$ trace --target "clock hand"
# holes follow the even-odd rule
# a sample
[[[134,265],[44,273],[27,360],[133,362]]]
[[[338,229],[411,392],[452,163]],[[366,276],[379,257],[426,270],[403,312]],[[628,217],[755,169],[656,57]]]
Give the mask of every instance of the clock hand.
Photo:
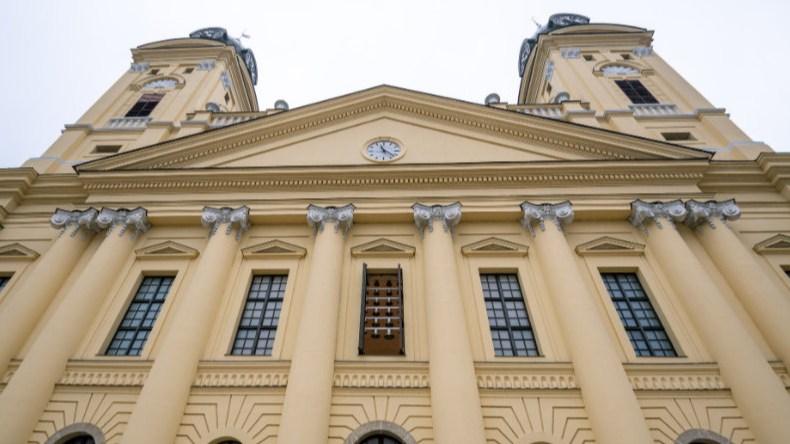
[[[395,154],[394,152],[384,146],[381,146],[382,150],[394,156]]]

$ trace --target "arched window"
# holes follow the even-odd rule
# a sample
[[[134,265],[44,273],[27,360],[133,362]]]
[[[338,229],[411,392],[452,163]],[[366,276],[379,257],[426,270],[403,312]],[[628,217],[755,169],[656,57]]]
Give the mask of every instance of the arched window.
[[[376,435],[367,438],[359,444],[403,444],[396,439],[389,436],[383,435]]]
[[[734,444],[728,439],[712,431],[704,429],[690,429],[680,434],[674,444]]]
[[[226,440],[219,443],[217,444],[242,444],[238,441],[234,440]]]
[[[92,436],[88,435],[81,435],[83,436],[78,436],[70,439],[63,444],[95,444],[95,441]]]

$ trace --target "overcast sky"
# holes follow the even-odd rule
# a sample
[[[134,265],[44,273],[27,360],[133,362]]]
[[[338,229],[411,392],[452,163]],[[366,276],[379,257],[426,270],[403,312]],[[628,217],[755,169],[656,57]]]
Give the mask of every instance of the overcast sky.
[[[786,0],[718,1],[499,1],[339,1],[170,1],[136,0],[132,2],[90,1],[46,2],[31,0],[5,3],[0,20],[4,34],[5,56],[0,78],[6,103],[0,112],[1,147],[0,167],[17,167],[28,158],[41,155],[59,135],[64,124],[75,122],[131,64],[130,48],[151,42],[182,36],[202,27],[221,26],[237,37],[244,31],[252,38],[243,42],[254,51],[259,67],[258,98],[261,108],[272,107],[276,99],[285,99],[293,108],[382,84],[387,84],[478,103],[493,91],[506,102],[516,102],[519,84],[517,61],[521,41],[535,32],[533,19],[543,24],[555,12],[576,12],[590,17],[593,22],[628,24],[655,30],[654,49],[717,107],[726,108],[733,119],[752,139],[766,142],[778,151],[790,151],[789,121],[780,111],[789,99],[786,31],[790,2]]]

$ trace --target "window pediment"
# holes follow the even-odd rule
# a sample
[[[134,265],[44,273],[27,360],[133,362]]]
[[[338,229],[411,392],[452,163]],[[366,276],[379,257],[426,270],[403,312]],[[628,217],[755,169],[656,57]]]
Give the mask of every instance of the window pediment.
[[[753,246],[755,251],[761,254],[767,254],[790,253],[790,236],[783,234],[778,234]]]
[[[397,242],[385,238],[381,238],[367,243],[352,247],[351,252],[352,256],[357,257],[375,256],[379,257],[383,256],[392,257],[412,257],[415,253],[415,248],[411,246]]]
[[[576,247],[577,254],[582,255],[640,255],[644,253],[645,245],[607,236],[605,236],[594,240],[581,244]]]
[[[161,243],[149,246],[135,251],[137,258],[142,260],[151,259],[171,259],[182,258],[191,259],[197,257],[199,254],[198,250],[173,241],[167,241]]]
[[[0,260],[23,260],[32,261],[40,256],[37,252],[18,243],[11,244],[0,247]]]
[[[249,247],[242,250],[243,257],[248,258],[284,257],[297,258],[301,258],[305,256],[307,251],[306,249],[280,240],[272,240],[267,242],[266,242]]]
[[[491,237],[462,247],[462,254],[465,256],[526,256],[528,252],[528,247],[517,243],[494,237]]]

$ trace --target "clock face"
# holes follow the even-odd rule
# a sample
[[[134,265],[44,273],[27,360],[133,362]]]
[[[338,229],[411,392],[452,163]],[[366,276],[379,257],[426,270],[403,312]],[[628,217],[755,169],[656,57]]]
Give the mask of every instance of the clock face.
[[[402,148],[394,142],[387,140],[381,140],[373,143],[368,146],[365,152],[368,158],[378,161],[386,161],[394,159],[398,157],[402,154]]]

